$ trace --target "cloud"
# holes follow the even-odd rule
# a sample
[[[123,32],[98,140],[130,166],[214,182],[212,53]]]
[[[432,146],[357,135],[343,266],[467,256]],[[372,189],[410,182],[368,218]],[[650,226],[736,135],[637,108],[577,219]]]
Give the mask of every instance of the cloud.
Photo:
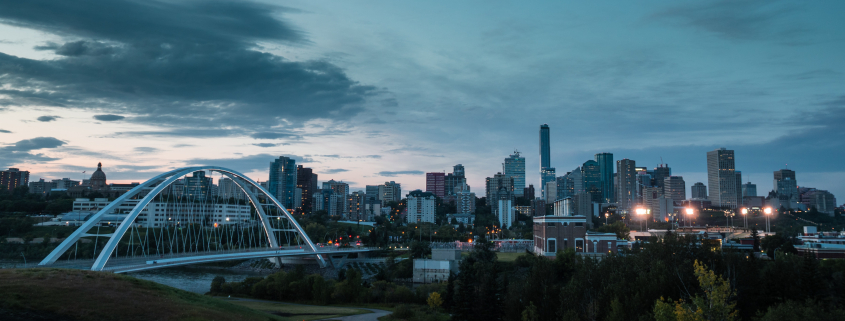
[[[653,14],[650,18],[661,20],[666,19],[704,30],[730,40],[749,40],[753,39],[794,37],[807,31],[791,22],[787,28],[778,24],[778,21],[796,10],[793,4],[775,1],[763,0],[721,0],[696,3],[685,3]]]
[[[0,147],[0,166],[5,167],[21,163],[33,163],[57,160],[58,158],[49,157],[39,153],[30,153],[31,151],[56,148],[66,144],[65,142],[53,137],[38,137],[19,141],[12,145]]]
[[[159,151],[159,149],[152,147],[136,147],[133,149],[135,152],[144,153],[151,153]]]
[[[330,174],[334,174],[343,172],[347,172],[350,170],[339,168],[335,169],[330,169],[321,171],[321,173]]]
[[[46,44],[36,49],[53,51],[59,57],[51,60],[33,60],[0,53],[0,73],[5,76],[0,105],[44,105],[105,110],[115,113],[131,113],[133,122],[201,127],[232,126],[251,129],[276,126],[283,121],[305,121],[318,118],[345,119],[360,112],[367,98],[376,94],[376,88],[360,84],[349,78],[341,68],[324,60],[292,61],[276,55],[259,51],[259,42],[298,45],[309,45],[304,33],[278,17],[297,12],[293,9],[250,2],[174,2],[113,0],[95,0],[79,2],[9,1],[0,0],[0,21],[5,24],[42,31],[73,40],[60,44]],[[185,116],[201,121],[185,122]]]
[[[255,143],[251,145],[264,148],[274,147],[279,145],[280,144],[270,143]]]
[[[12,133],[11,131],[7,130],[0,129],[0,133]]]
[[[123,116],[110,114],[105,114],[103,115],[93,115],[94,119],[101,121],[115,121],[122,120],[126,117]]]
[[[289,138],[293,138],[297,139],[302,137],[300,136],[295,134],[279,132],[257,132],[259,133],[254,133],[249,136],[256,139],[274,139]]]
[[[202,158],[192,159],[188,161],[188,165],[211,165],[229,168],[244,173],[256,171],[260,171],[265,172],[269,170],[270,163],[280,156],[263,153],[237,158],[226,158],[212,159]],[[297,164],[310,163],[316,162],[307,157],[303,157],[295,155],[286,154],[282,156],[293,158]]]
[[[56,116],[41,116],[37,118],[38,121],[43,122],[48,122],[56,120],[62,117]]]
[[[392,177],[404,175],[420,175],[424,174],[424,172],[416,170],[412,170],[408,171],[382,171],[377,173],[378,176]]]

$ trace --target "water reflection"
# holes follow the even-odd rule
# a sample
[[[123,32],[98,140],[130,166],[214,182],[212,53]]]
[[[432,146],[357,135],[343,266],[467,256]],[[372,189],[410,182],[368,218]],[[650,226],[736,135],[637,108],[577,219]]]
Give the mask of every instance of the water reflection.
[[[125,273],[127,275],[141,279],[147,280],[184,290],[196,293],[203,294],[209,291],[212,279],[219,275],[224,277],[227,282],[242,281],[247,277],[256,276],[265,276],[269,273],[262,273],[244,270],[245,271],[205,267],[173,267],[139,272]]]

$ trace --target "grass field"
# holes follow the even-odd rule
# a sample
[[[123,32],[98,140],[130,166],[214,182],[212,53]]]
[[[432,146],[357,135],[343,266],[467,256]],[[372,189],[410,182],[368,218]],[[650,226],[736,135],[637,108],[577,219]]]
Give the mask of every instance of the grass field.
[[[505,262],[512,262],[516,260],[516,258],[525,254],[525,252],[497,252],[497,257],[498,261]]]
[[[301,305],[278,302],[256,301],[251,301],[231,300],[230,302],[250,309],[267,312],[276,315],[278,320],[310,320],[330,318],[359,314],[369,313],[369,310],[364,310],[345,307],[319,306]]]
[[[14,269],[0,270],[0,320],[186,320],[289,320],[284,318],[221,300],[126,276],[103,272],[38,268],[40,269]]]

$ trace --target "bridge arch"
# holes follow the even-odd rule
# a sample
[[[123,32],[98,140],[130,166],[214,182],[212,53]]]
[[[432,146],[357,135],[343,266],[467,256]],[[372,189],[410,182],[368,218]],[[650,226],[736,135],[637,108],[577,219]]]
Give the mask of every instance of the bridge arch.
[[[142,242],[150,240],[150,233],[156,238],[165,239],[164,231],[157,236],[154,229],[152,232],[148,226],[142,239],[137,221],[145,212],[146,207],[157,198],[163,198],[162,193],[173,189],[174,183],[189,174],[199,172],[219,173],[229,179],[246,198],[245,203],[252,204],[251,219],[248,224],[235,223],[230,235],[219,236],[232,238],[236,234],[243,239],[246,233],[263,232],[264,238],[248,244],[241,242],[240,246],[255,246],[278,250],[281,246],[278,237],[281,233],[286,233],[289,246],[292,239],[303,242],[299,247],[309,252],[318,252],[317,248],[296,220],[281,202],[260,185],[245,175],[227,168],[216,166],[198,166],[175,169],[158,175],[131,189],[89,217],[68,237],[55,249],[38,264],[42,266],[53,265],[64,255],[70,260],[69,252],[73,246],[77,248],[83,238],[95,237],[97,241],[101,237],[109,239],[98,253],[96,247],[99,243],[95,240],[94,259],[89,269],[102,272],[111,258],[118,257],[117,249],[129,232],[130,248],[135,240],[135,248],[140,247],[138,258],[154,257],[151,248],[143,248]],[[111,234],[90,234],[94,227],[99,227],[106,216],[110,215],[127,202],[136,202]],[[192,211],[190,224],[200,222],[193,232],[198,238],[192,241],[212,242],[208,239],[202,240],[202,235],[209,235],[212,228],[208,223],[208,216],[216,214],[215,206],[210,210],[204,204],[195,217]],[[168,222],[163,222],[160,227],[169,233],[171,229],[182,229],[178,221],[175,226]],[[168,255],[173,256],[198,254],[201,246],[197,245],[196,252],[186,251],[180,254],[171,250]],[[162,212],[170,209],[173,201],[167,198],[162,206]],[[324,259],[321,255],[314,253],[320,266],[327,266]],[[148,221],[153,212],[148,210],[146,216]],[[217,231],[218,225],[214,222],[213,231]],[[193,209],[195,204],[184,205]],[[287,233],[294,233],[296,237],[291,237]],[[182,204],[191,202],[181,199]],[[133,247],[132,257],[136,257]],[[183,243],[182,248],[187,248]]]

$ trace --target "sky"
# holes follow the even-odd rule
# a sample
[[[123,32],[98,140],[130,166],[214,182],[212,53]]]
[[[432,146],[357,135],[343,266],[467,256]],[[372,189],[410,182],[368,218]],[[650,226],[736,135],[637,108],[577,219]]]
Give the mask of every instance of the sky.
[[[551,164],[563,175],[600,152],[612,152],[615,159],[634,159],[638,166],[670,165],[674,175],[683,175],[688,185],[706,181],[706,152],[721,147],[736,150],[736,168],[764,194],[772,188],[772,172],[785,167],[796,170],[798,185],[825,189],[845,199],[845,18],[845,2],[746,0],[720,1],[554,1],[525,3],[514,1],[127,1],[123,0],[29,1],[0,0],[0,168],[15,167],[31,171],[31,179],[86,178],[101,161],[110,182],[141,182],[169,169],[194,165],[222,165],[265,181],[271,160],[286,155],[317,171],[320,180],[344,180],[354,190],[388,181],[400,182],[405,191],[425,188],[424,172],[450,171],[454,164],[464,164],[472,191],[484,194],[484,179],[502,170],[502,161],[517,149],[526,159],[527,182],[539,187],[539,126],[546,122],[551,128]]]

